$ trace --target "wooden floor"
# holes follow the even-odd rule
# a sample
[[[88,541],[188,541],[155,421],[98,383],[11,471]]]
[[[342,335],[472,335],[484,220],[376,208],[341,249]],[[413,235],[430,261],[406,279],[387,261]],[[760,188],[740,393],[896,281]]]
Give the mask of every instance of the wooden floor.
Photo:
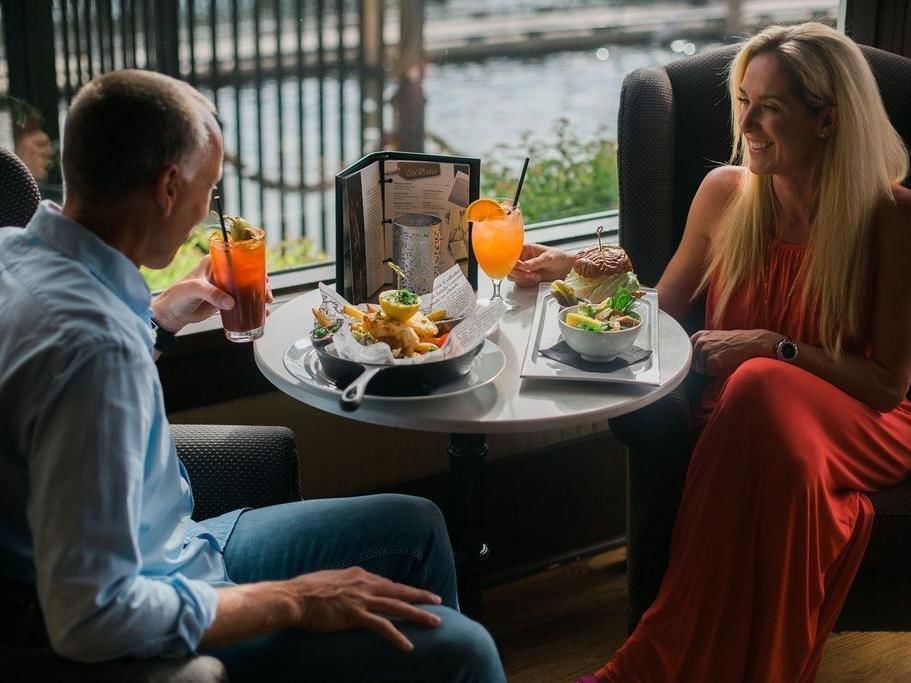
[[[517,582],[486,591],[484,597],[484,620],[501,649],[509,681],[536,683],[570,681],[599,667],[622,642],[625,636],[626,623],[624,550],[620,549],[541,573]],[[911,633],[843,633],[831,635],[828,640],[818,681],[822,683],[863,681],[911,683]]]

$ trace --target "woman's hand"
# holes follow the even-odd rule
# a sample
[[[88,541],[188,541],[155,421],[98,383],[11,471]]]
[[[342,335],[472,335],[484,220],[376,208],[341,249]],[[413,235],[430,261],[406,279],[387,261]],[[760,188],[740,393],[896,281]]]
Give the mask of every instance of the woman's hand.
[[[754,329],[756,330],[702,330],[692,335],[691,340],[693,347],[693,361],[694,369],[701,374],[711,376],[727,376],[743,362],[754,357],[775,357],[775,345],[783,336],[768,330]]]
[[[556,248],[537,244],[524,244],[518,261],[508,277],[519,286],[523,287],[534,286],[543,281],[549,281],[565,277],[573,267],[575,260],[574,255]]]

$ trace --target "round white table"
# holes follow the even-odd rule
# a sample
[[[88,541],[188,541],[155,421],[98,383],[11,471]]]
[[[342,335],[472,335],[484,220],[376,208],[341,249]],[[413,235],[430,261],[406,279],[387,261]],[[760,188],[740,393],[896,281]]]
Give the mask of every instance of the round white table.
[[[658,353],[661,383],[657,386],[595,382],[522,379],[519,375],[530,334],[537,292],[535,288],[522,289],[503,282],[503,295],[519,308],[502,316],[498,330],[488,337],[505,353],[506,367],[494,381],[469,392],[444,398],[423,398],[392,402],[365,397],[361,406],[353,412],[343,411],[335,394],[310,386],[287,371],[283,359],[288,347],[308,333],[312,322],[311,308],[321,305],[318,289],[306,293],[280,306],[268,319],[264,336],[253,344],[256,363],[265,377],[283,392],[312,407],[355,420],[394,427],[450,433],[450,478],[454,508],[447,511],[451,537],[459,568],[460,596],[466,613],[478,617],[480,610],[480,559],[487,551],[481,540],[482,476],[486,452],[486,433],[527,432],[592,423],[639,409],[670,393],[685,378],[691,362],[691,347],[688,336],[678,323],[662,311],[659,315]],[[490,280],[481,275],[480,296],[489,293]]]

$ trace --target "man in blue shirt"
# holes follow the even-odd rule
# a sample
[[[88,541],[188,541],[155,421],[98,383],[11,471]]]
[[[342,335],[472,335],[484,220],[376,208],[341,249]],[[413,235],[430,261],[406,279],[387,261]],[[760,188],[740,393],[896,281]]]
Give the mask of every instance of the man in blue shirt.
[[[92,663],[121,657],[177,656],[202,650],[222,658],[232,679],[291,677],[300,680],[504,680],[494,644],[485,629],[457,612],[452,554],[440,514],[429,502],[401,495],[303,502],[231,513],[199,523],[193,522],[190,484],[173,446],[153,356],[152,317],[169,332],[234,304],[230,297],[207,282],[202,266],[153,301],[137,267],[163,268],[208,210],[211,192],[221,177],[223,143],[213,107],[188,85],[153,72],[124,70],[93,79],[74,99],[66,121],[62,162],[67,191],[63,208],[44,201],[26,229],[0,228],[0,534],[0,578],[35,588],[51,646],[64,657]]]

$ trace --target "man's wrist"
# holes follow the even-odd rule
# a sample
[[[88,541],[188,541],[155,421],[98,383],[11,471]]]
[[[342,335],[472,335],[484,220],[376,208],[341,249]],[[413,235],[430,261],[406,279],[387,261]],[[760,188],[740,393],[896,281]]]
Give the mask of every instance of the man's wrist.
[[[162,293],[151,302],[151,310],[152,318],[158,326],[169,333],[176,335],[181,330],[184,325],[181,321],[175,318],[169,311],[169,306],[165,303],[166,293]]]
[[[272,616],[276,621],[276,626],[282,629],[296,627],[304,622],[304,613],[306,609],[306,601],[304,593],[301,589],[301,577],[296,577],[296,579],[270,582],[262,585],[269,586],[265,589],[274,596],[270,601],[276,606]]]
[[[176,342],[176,333],[169,330],[153,316],[151,323],[155,336],[154,347],[159,353],[164,354],[172,348]]]

